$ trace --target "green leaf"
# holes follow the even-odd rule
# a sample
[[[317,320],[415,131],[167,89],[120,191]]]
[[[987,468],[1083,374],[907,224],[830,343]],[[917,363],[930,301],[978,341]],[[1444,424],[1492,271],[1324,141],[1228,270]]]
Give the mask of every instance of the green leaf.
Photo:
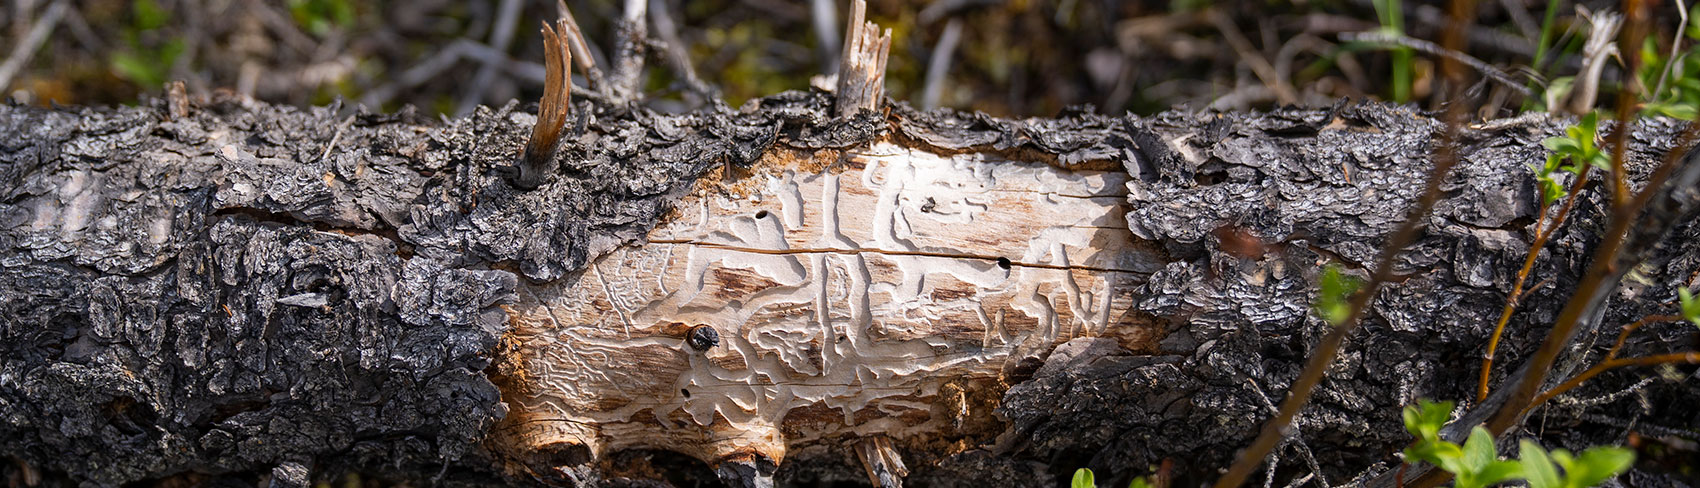
[[[1552,177],[1548,176],[1537,176],[1540,188],[1543,204],[1550,205],[1555,202],[1566,194],[1566,189]]]
[[[1522,466],[1518,463],[1513,461],[1495,460],[1480,470],[1473,476],[1473,480],[1483,486],[1487,486],[1514,479],[1519,479],[1524,476]]]
[[[1349,300],[1350,296],[1357,291],[1362,284],[1361,280],[1342,273],[1337,265],[1331,263],[1323,272],[1316,301],[1314,305],[1315,312],[1319,317],[1333,325],[1339,326],[1348,319],[1351,312]]]
[[[1653,102],[1648,104],[1644,107],[1643,112],[1650,115],[1661,115],[1667,117],[1684,120],[1694,120],[1700,113],[1700,107],[1690,103]]]
[[[1457,474],[1464,471],[1461,461],[1463,454],[1462,449],[1454,443],[1443,441],[1419,441],[1418,443],[1405,449],[1403,452],[1408,462],[1425,462],[1436,466],[1451,473]]]
[[[1543,140],[1543,145],[1550,151],[1561,157],[1574,153],[1580,153],[1581,149],[1575,139],[1568,137],[1551,137]]]
[[[1585,450],[1566,469],[1566,486],[1570,488],[1584,488],[1597,485],[1626,471],[1634,463],[1634,453],[1627,448],[1597,446]]]
[[[1559,466],[1567,471],[1571,469],[1574,460],[1569,452],[1564,449],[1555,449],[1548,453],[1552,460]]]
[[[1093,472],[1087,468],[1080,468],[1075,473],[1072,478],[1071,488],[1095,488],[1095,481]]]
[[[1682,317],[1695,325],[1700,326],[1700,300],[1696,300],[1692,293],[1685,288],[1679,288],[1678,292]]]
[[[1563,483],[1552,460],[1547,457],[1545,449],[1535,442],[1526,439],[1519,442],[1520,458],[1519,462],[1522,466],[1522,474],[1529,484],[1530,488],[1561,488]]]
[[[1482,471],[1497,459],[1497,453],[1492,435],[1484,428],[1476,425],[1472,430],[1463,447],[1463,464],[1466,470],[1473,473]]]
[[[1459,445],[1449,442],[1432,443],[1434,459],[1432,463],[1444,470],[1460,477],[1471,471],[1463,463],[1464,454]]]
[[[1563,157],[1556,153],[1549,153],[1543,165],[1537,165],[1536,168],[1537,175],[1544,177],[1548,177],[1560,167]]]
[[[1610,168],[1610,162],[1609,155],[1601,151],[1593,151],[1587,155],[1586,161],[1595,168],[1604,170]]]
[[[1426,399],[1419,399],[1418,404],[1414,406],[1406,406],[1403,412],[1404,423],[1408,431],[1420,441],[1429,442],[1439,442],[1438,433],[1449,419],[1455,403],[1447,401],[1437,402]]]
[[[134,0],[131,4],[131,9],[133,16],[133,26],[139,30],[150,30],[160,28],[169,21],[171,14],[152,0]]]
[[[1142,477],[1135,477],[1130,483],[1129,488],[1152,488],[1153,486],[1146,477],[1140,476]]]

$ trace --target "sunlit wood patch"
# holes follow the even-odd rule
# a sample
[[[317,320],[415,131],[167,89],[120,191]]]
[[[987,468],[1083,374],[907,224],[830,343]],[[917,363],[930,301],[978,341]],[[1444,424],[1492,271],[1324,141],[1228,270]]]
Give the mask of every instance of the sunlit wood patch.
[[[1111,335],[1121,340],[1154,341],[1157,334],[1126,321],[1134,287],[1160,264],[1154,255],[1137,247],[1123,223],[1127,176],[1121,172],[1075,171],[975,154],[944,157],[880,142],[826,161],[762,161],[750,176],[705,183],[640,245],[617,249],[566,280],[525,288],[511,310],[516,353],[508,359],[526,384],[508,388],[512,412],[498,442],[518,451],[563,443],[585,446],[595,456],[630,448],[670,449],[713,462],[754,454],[779,463],[788,450],[829,439],[881,435],[900,446],[958,436],[961,425],[986,425],[963,416],[990,416],[988,408],[969,409],[962,385],[998,385],[1006,365],[1045,354],[1070,338]],[[699,351],[687,343],[689,329],[712,326],[719,345]]]

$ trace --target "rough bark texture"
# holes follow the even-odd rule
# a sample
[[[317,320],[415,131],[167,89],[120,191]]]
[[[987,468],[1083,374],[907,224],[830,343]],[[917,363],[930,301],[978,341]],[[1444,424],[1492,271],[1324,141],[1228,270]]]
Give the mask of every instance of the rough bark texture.
[[[959,394],[978,403],[954,430],[918,444],[891,437],[914,485],[954,485],[969,481],[1045,487],[1083,465],[1118,483],[1172,458],[1183,483],[1207,481],[1256,433],[1327,326],[1307,313],[1321,265],[1335,260],[1360,273],[1420,188],[1439,122],[1403,107],[1349,103],[1325,110],[1111,117],[1081,113],[1019,121],[946,111],[918,113],[905,107],[835,120],[829,93],[788,93],[728,109],[667,116],[636,108],[581,105],[574,113],[592,113],[581,136],[562,145],[559,169],[537,190],[517,191],[505,180],[535,118],[510,106],[446,121],[213,100],[176,119],[164,107],[77,109],[0,108],[0,453],[21,460],[0,467],[9,477],[43,469],[51,480],[109,485],[163,479],[304,482],[353,471],[402,480],[466,483],[612,483],[656,478],[683,484],[715,476],[701,463],[642,444],[608,452],[512,452],[494,434],[524,393],[499,368],[520,345],[511,331],[525,292],[573,282],[593,261],[623,246],[640,246],[687,195],[770,175],[755,163],[778,152],[849,151],[879,142],[942,155],[980,154],[1008,164],[1041,163],[1061,170],[1126,172],[1125,231],[1158,265],[1131,285],[1125,314],[1108,330],[1002,358],[999,375]],[[1536,208],[1530,165],[1546,157],[1539,141],[1562,132],[1563,120],[1468,131],[1458,167],[1421,240],[1399,259],[1403,279],[1388,286],[1297,424],[1297,442],[1279,450],[1278,481],[1317,471],[1330,485],[1385,471],[1408,439],[1398,423],[1399,407],[1420,398],[1469,398],[1484,344],[1527,247]],[[1629,429],[1653,439],[1693,437],[1700,383],[1683,367],[1607,374],[1574,396],[1586,400],[1641,384],[1629,394],[1547,408],[1532,431],[1554,448],[1620,441]],[[1499,363],[1513,371],[1563,304],[1603,226],[1603,193],[1590,187],[1569,223],[1538,261],[1532,280],[1548,280],[1514,316]],[[1695,287],[1700,263],[1700,223],[1683,222],[1621,286],[1598,330],[1587,331],[1563,371],[1575,371],[1615,337],[1614,326],[1653,312],[1669,313],[1677,285]],[[780,481],[868,480],[852,439],[837,447],[819,445],[789,454],[777,470]],[[1652,119],[1635,126],[1629,169],[1637,182],[1675,142],[1678,123]],[[1694,326],[1661,323],[1633,337],[1624,356],[1696,348]],[[1645,464],[1625,480],[1651,486],[1679,477]],[[1125,323],[1154,328],[1159,338],[1132,342],[1117,332]]]

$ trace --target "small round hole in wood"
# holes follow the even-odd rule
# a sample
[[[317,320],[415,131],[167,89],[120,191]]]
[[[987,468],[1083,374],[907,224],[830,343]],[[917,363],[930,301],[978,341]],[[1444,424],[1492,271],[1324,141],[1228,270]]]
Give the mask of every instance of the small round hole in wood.
[[[696,351],[702,352],[719,345],[720,341],[719,335],[713,327],[706,325],[700,325],[691,329],[686,339],[689,346]]]

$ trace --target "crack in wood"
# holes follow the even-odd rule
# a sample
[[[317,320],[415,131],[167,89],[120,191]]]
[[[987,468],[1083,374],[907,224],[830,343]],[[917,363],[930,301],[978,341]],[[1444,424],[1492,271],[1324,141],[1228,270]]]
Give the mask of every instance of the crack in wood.
[[[911,256],[978,260],[996,262],[1007,260],[1009,266],[1061,270],[1078,270],[1082,271],[1128,273],[1147,275],[1151,272],[1130,269],[1073,265],[1062,265],[1012,260],[996,255],[879,249],[809,248],[776,250],[742,247],[713,243],[679,239],[660,239],[650,241],[651,244],[677,244],[756,254],[775,255],[840,254],[848,255],[857,254],[877,254],[895,256]]]

